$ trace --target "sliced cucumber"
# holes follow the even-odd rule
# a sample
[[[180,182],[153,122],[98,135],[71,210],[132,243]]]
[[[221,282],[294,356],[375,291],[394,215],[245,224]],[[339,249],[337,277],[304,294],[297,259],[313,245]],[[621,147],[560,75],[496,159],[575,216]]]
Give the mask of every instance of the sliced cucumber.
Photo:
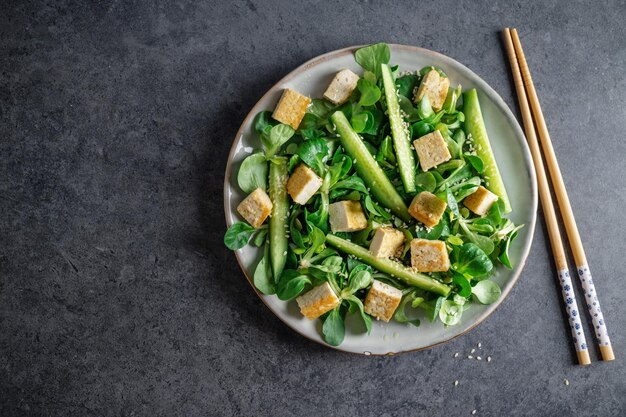
[[[413,193],[416,191],[416,179],[415,181],[416,165],[415,160],[409,137],[408,126],[404,120],[400,112],[400,106],[398,100],[396,87],[390,67],[386,64],[381,64],[381,69],[385,95],[393,140],[395,151],[397,158],[400,175],[406,192]]]
[[[283,157],[275,157],[270,161],[269,176],[269,196],[273,204],[269,226],[270,252],[270,259],[275,282],[277,282],[284,268],[286,262],[288,245],[287,230],[289,202],[287,194],[286,185],[288,178],[288,171],[287,158]]]
[[[352,128],[349,122],[342,111],[337,111],[330,117],[340,136],[340,140],[343,147],[349,156],[353,159],[355,170],[368,186],[372,194],[381,204],[389,209],[397,216],[407,223],[412,221],[412,217],[409,215],[407,207],[403,200],[369,151],[360,137]]]
[[[396,261],[386,258],[377,258],[368,250],[349,241],[328,233],[326,237],[326,243],[347,254],[355,256],[360,260],[378,270],[382,272],[387,273],[395,277],[409,285],[444,296],[448,295],[450,291],[450,287],[424,274],[415,272]]]
[[[476,89],[467,90],[463,95],[463,111],[465,115],[465,132],[468,138],[473,144],[477,155],[481,158],[484,163],[484,169],[483,174],[486,180],[485,187],[494,193],[502,200],[504,207],[504,213],[512,212],[511,205],[490,144],[482,115],[477,93]]]

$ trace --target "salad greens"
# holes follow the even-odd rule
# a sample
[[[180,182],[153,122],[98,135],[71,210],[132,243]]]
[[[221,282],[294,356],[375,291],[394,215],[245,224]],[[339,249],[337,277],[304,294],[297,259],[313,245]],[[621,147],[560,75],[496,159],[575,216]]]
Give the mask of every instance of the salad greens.
[[[459,323],[464,312],[474,303],[488,304],[496,302],[502,294],[498,284],[490,279],[497,267],[513,268],[509,250],[521,227],[504,217],[512,208],[491,150],[476,90],[462,91],[461,86],[446,88],[440,99],[441,109],[436,112],[431,104],[432,95],[426,94],[416,104],[413,100],[422,80],[431,70],[446,78],[443,68],[429,67],[402,72],[390,65],[391,53],[388,45],[380,43],[356,50],[354,60],[364,69],[349,97],[341,104],[324,99],[312,99],[297,129],[273,119],[270,111],[259,112],[254,121],[254,128],[259,137],[259,149],[244,159],[238,171],[237,182],[242,191],[248,194],[260,189],[268,193],[271,204],[269,223],[256,228],[243,221],[233,224],[224,235],[225,246],[234,251],[249,244],[259,247],[262,254],[253,274],[253,284],[264,295],[276,294],[282,301],[297,299],[300,305],[309,290],[327,283],[336,306],[321,313],[323,338],[330,345],[340,345],[345,337],[345,317],[355,313],[362,321],[364,331],[371,331],[372,318],[368,294],[375,279],[389,286],[402,297],[392,313],[394,321],[418,327],[423,320],[439,320],[448,327]],[[366,227],[353,231],[331,231],[331,204],[345,200],[358,201],[367,220]],[[437,242],[445,248],[447,265],[438,269],[418,271],[412,258],[411,243],[417,239]],[[412,141],[430,134],[441,135],[450,157],[427,171],[422,169]],[[414,218],[411,202],[415,196],[425,191],[446,203],[445,211],[435,226],[429,229]],[[305,165],[322,183],[303,206],[291,200],[288,182],[291,175],[300,164]],[[378,257],[373,251],[373,239],[379,228],[396,229],[405,236],[404,242],[393,257]],[[483,209],[467,202],[482,186],[496,195],[498,200]]]

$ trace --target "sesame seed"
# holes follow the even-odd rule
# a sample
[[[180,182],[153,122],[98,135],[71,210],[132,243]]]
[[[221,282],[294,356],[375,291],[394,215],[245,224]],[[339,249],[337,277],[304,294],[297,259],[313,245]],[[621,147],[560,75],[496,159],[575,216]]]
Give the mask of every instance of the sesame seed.
[[[454,358],[456,358],[460,355],[459,354],[457,351],[454,355]]]
[[[482,347],[480,346],[482,346],[480,342],[478,342],[477,347],[480,348]]]
[[[458,386],[459,385],[459,381],[457,380],[455,380],[454,383],[455,386]]]
[[[475,349],[472,349],[470,353],[474,353],[475,351]]]
[[[476,358],[477,360],[481,360],[483,359],[479,356],[477,356]]]
[[[470,413],[473,415],[475,415],[477,412],[477,410],[474,410]]]
[[[471,355],[468,355],[467,357],[468,359],[472,359],[475,358]]]
[[[489,355],[487,358],[487,362],[491,362],[491,358]]]
[[[567,386],[570,384],[568,379],[564,379],[564,384]]]

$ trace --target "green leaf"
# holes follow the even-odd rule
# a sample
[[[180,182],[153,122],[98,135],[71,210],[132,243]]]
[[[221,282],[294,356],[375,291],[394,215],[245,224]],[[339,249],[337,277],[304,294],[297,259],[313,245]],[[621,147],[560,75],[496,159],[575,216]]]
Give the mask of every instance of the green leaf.
[[[419,138],[428,134],[434,131],[435,129],[433,124],[427,121],[422,120],[415,123],[411,125],[412,138]]]
[[[360,133],[364,131],[366,129],[368,120],[368,114],[366,113],[357,113],[352,115],[352,117],[350,121],[351,125],[355,132]]]
[[[315,170],[318,175],[323,176],[325,169],[324,161],[326,157],[328,157],[329,150],[324,139],[313,139],[302,142],[297,149],[296,153],[303,162],[314,170]]]
[[[265,152],[268,159],[274,156],[281,146],[286,142],[294,135],[295,131],[291,126],[284,124],[279,124],[272,127],[269,133],[265,133],[261,135],[261,141],[265,148]]]
[[[263,229],[259,229],[257,233],[254,237],[252,241],[252,244],[257,247],[260,247],[265,243],[267,234],[268,234],[268,230],[269,229],[265,228]]]
[[[388,64],[390,60],[390,49],[388,45],[384,43],[379,43],[358,49],[355,53],[355,60],[362,68],[375,74],[378,79],[381,75],[381,64]]]
[[[264,252],[264,256],[262,257],[255,270],[253,277],[253,281],[256,288],[262,293],[266,295],[274,294],[276,290],[274,283],[274,279],[272,273],[269,256],[269,245],[267,245]]]
[[[442,322],[447,325],[450,326],[457,324],[460,320],[463,312],[463,307],[456,304],[450,300],[445,300],[442,304],[439,314],[439,317]]]
[[[483,304],[492,304],[498,300],[501,294],[501,290],[497,283],[493,281],[489,280],[484,280],[477,283],[472,289],[472,293],[479,302]]]
[[[453,282],[460,287],[460,289],[457,294],[463,297],[468,297],[472,292],[472,288],[470,283],[466,277],[460,274],[453,274]]]
[[[268,134],[272,127],[278,124],[278,122],[271,118],[272,112],[268,111],[263,111],[258,113],[255,117],[254,122],[254,127],[256,131],[259,135]]]
[[[472,166],[479,174],[483,172],[484,168],[484,164],[481,158],[480,157],[468,154],[463,154],[464,158],[468,161],[469,161]]]
[[[356,268],[351,271],[348,278],[348,285],[342,292],[343,297],[353,294],[359,290],[366,288],[371,285],[373,279],[371,271],[365,264],[363,267]]]
[[[226,247],[232,250],[236,250],[240,249],[245,246],[256,229],[250,225],[244,222],[237,222],[232,225],[226,232],[224,238],[224,243]]]
[[[336,106],[330,102],[324,99],[313,99],[306,112],[314,115],[318,118],[323,121],[327,121],[330,115],[336,108]]]
[[[342,318],[338,307],[329,313],[324,321],[322,332],[325,340],[329,345],[334,346],[339,346],[343,342],[345,335],[345,326],[344,319]]]
[[[286,301],[294,299],[302,293],[306,285],[311,283],[310,277],[302,274],[296,270],[284,270],[280,275],[276,289],[276,293],[279,299]]]
[[[269,170],[267,161],[264,154],[260,153],[255,153],[244,159],[238,172],[237,179],[239,187],[246,193],[250,193],[259,187],[265,191],[267,190],[268,169]]]
[[[417,86],[418,76],[411,74],[396,78],[395,83],[399,94],[410,99],[412,98],[414,88]]]
[[[477,277],[482,276],[488,273],[493,269],[493,265],[486,253],[473,243],[465,243],[458,251],[458,255],[454,252],[452,253],[457,255],[453,266],[454,270],[462,274],[468,275],[472,277]]]
[[[333,186],[333,190],[338,189],[348,189],[358,191],[368,195],[368,191],[362,179],[356,175],[352,176],[338,182]]]
[[[427,95],[424,95],[422,99],[419,102],[417,107],[417,111],[420,118],[421,119],[427,119],[435,115],[428,97]]]
[[[502,252],[498,258],[502,264],[506,266],[508,269],[512,269],[512,265],[509,256],[509,250],[511,242],[518,236],[518,230],[524,225],[520,225],[509,234],[504,245]],[[492,207],[497,206],[495,203]]]
[[[487,255],[491,254],[494,250],[495,246],[493,242],[490,238],[473,232],[468,226],[466,222],[461,217],[459,221],[460,226],[468,240],[474,244],[479,248]]]
[[[372,318],[365,313],[363,303],[359,298],[354,295],[349,295],[343,298],[350,303],[351,310],[356,309],[358,310],[362,319],[364,323],[368,334],[372,333],[371,332],[372,326]]]
[[[436,186],[436,180],[434,176],[431,172],[423,172],[416,175],[416,183],[422,190],[431,192],[431,193],[435,190]]]
[[[379,217],[384,220],[388,220],[391,219],[391,214],[386,211],[373,201],[373,199],[367,194],[364,199],[364,205],[367,211],[374,216]]]
[[[424,302],[424,298],[415,296],[415,292],[412,291],[404,296],[401,301],[393,316],[394,320],[400,323],[409,323],[417,327],[421,324],[419,319],[410,319],[406,314],[406,307],[410,304],[412,308],[416,308]]]
[[[380,99],[381,95],[381,91],[375,84],[368,81],[364,79],[359,79],[357,83],[357,87],[361,95],[359,100],[357,104],[358,107],[368,106],[372,106],[377,103]]]
[[[460,217],[460,214],[458,206],[455,197],[450,189],[451,188],[446,188],[446,196],[447,206],[455,217],[458,218]]]

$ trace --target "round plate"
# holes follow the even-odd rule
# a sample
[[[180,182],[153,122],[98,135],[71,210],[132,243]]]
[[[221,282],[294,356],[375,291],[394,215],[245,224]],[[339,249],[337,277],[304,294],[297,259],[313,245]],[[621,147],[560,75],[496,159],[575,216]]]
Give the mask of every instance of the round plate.
[[[510,248],[510,256],[515,268],[511,271],[501,266],[497,270],[493,279],[502,287],[502,295],[497,303],[489,305],[473,304],[463,315],[461,323],[447,328],[438,320],[432,323],[425,319],[419,328],[393,322],[374,321],[371,334],[359,333],[363,326],[358,324],[356,315],[348,315],[346,322],[346,336],[344,342],[336,349],[361,354],[394,354],[431,347],[449,340],[467,332],[489,316],[507,296],[519,276],[529,252],[535,227],[537,203],[537,189],[534,168],[524,135],[517,121],[503,100],[488,84],[466,67],[451,58],[422,48],[400,45],[391,45],[391,65],[399,65],[400,71],[420,69],[425,66],[433,65],[441,67],[450,78],[451,86],[462,85],[464,89],[477,88],[482,110],[490,140],[514,210],[508,217],[517,224],[526,224]],[[255,105],[243,122],[233,142],[226,167],[224,189],[224,201],[226,221],[229,226],[240,219],[236,211],[237,205],[245,196],[237,185],[237,173],[241,162],[252,150],[261,148],[259,139],[253,128],[253,118],[259,111],[273,110],[284,88],[291,88],[312,98],[320,98],[336,72],[346,67],[359,75],[363,71],[354,60],[353,52],[360,47],[350,47],[325,54],[311,60],[291,72],[270,89]],[[266,296],[256,292],[273,313],[294,330],[307,338],[326,345],[321,337],[321,320],[310,321],[301,315],[295,301],[283,302],[274,295]],[[254,268],[261,254],[257,248],[248,246],[235,252],[238,261],[251,286]]]

